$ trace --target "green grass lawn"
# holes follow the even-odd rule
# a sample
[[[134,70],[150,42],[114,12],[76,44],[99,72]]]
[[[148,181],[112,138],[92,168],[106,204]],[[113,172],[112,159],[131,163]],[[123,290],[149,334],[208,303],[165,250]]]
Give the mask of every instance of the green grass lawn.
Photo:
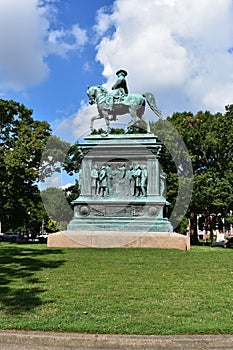
[[[48,248],[44,245],[21,245],[6,243],[0,243],[0,329],[21,329],[65,331],[95,333],[139,334],[205,334],[232,333],[233,325],[233,249],[227,249],[207,247],[193,247],[190,251],[138,248],[120,249],[68,249]]]

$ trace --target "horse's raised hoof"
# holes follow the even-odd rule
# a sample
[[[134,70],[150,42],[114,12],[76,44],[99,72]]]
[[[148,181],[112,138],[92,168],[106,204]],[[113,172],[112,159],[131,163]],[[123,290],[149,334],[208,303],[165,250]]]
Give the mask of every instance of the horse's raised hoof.
[[[116,115],[112,115],[112,117],[108,120],[110,121],[114,121],[118,120]]]

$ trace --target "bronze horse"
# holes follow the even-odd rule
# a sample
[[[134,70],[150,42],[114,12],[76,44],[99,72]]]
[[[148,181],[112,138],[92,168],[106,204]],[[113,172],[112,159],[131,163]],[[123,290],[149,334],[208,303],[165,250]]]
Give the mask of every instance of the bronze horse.
[[[90,128],[92,132],[94,129],[93,125],[95,120],[104,118],[107,128],[107,134],[110,129],[110,121],[115,120],[117,115],[123,115],[129,113],[133,119],[128,123],[128,127],[135,126],[139,121],[143,121],[146,123],[146,127],[147,133],[150,133],[150,126],[149,121],[144,115],[146,102],[147,102],[152,111],[160,118],[162,118],[162,115],[156,105],[155,99],[152,93],[136,94],[131,94],[125,95],[123,100],[114,104],[112,109],[110,106],[111,93],[109,93],[107,89],[100,85],[95,85],[97,86],[92,86],[87,89],[87,94],[91,105],[95,103],[97,104],[98,111],[98,115],[92,117]],[[109,119],[110,114],[113,118]]]

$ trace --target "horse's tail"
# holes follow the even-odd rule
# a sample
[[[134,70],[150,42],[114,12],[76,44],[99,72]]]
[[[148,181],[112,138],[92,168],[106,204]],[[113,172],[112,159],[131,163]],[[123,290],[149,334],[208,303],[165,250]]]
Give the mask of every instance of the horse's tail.
[[[149,92],[141,94],[144,96],[149,106],[154,113],[160,118],[162,118],[162,114],[160,110],[157,107],[154,95],[151,93]]]

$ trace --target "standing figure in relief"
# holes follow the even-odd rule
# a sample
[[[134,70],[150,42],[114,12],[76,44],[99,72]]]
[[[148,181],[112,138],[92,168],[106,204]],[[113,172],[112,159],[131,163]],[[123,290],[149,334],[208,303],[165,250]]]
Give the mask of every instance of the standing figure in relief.
[[[138,165],[136,165],[135,168],[133,175],[134,181],[135,181],[134,194],[132,195],[136,196],[140,196],[141,192],[141,175],[142,171],[140,166]]]
[[[119,188],[119,194],[121,195],[125,195],[126,193],[126,167],[124,163],[118,168],[117,173]]]
[[[121,179],[125,178],[126,174],[126,169],[125,164],[122,164],[122,166],[118,168],[119,174],[119,179]]]
[[[133,177],[134,171],[133,165],[130,165],[130,166],[126,173],[126,177],[128,181],[127,188],[128,186],[128,195],[133,195],[134,193],[134,186],[135,182]]]
[[[108,189],[107,187],[108,185],[107,180],[107,176],[106,167],[104,166],[102,166],[100,171],[99,178],[99,195],[104,196],[108,193]]]
[[[94,165],[94,166],[91,172],[91,194],[93,195],[97,195],[99,188],[99,173],[97,165]]]
[[[148,174],[147,168],[145,165],[142,167],[141,178],[141,191],[143,196],[147,196],[147,190]]]
[[[106,191],[107,191],[106,193],[108,196],[112,194],[113,182],[113,172],[111,167],[108,163],[106,166],[106,180],[107,184]]]

